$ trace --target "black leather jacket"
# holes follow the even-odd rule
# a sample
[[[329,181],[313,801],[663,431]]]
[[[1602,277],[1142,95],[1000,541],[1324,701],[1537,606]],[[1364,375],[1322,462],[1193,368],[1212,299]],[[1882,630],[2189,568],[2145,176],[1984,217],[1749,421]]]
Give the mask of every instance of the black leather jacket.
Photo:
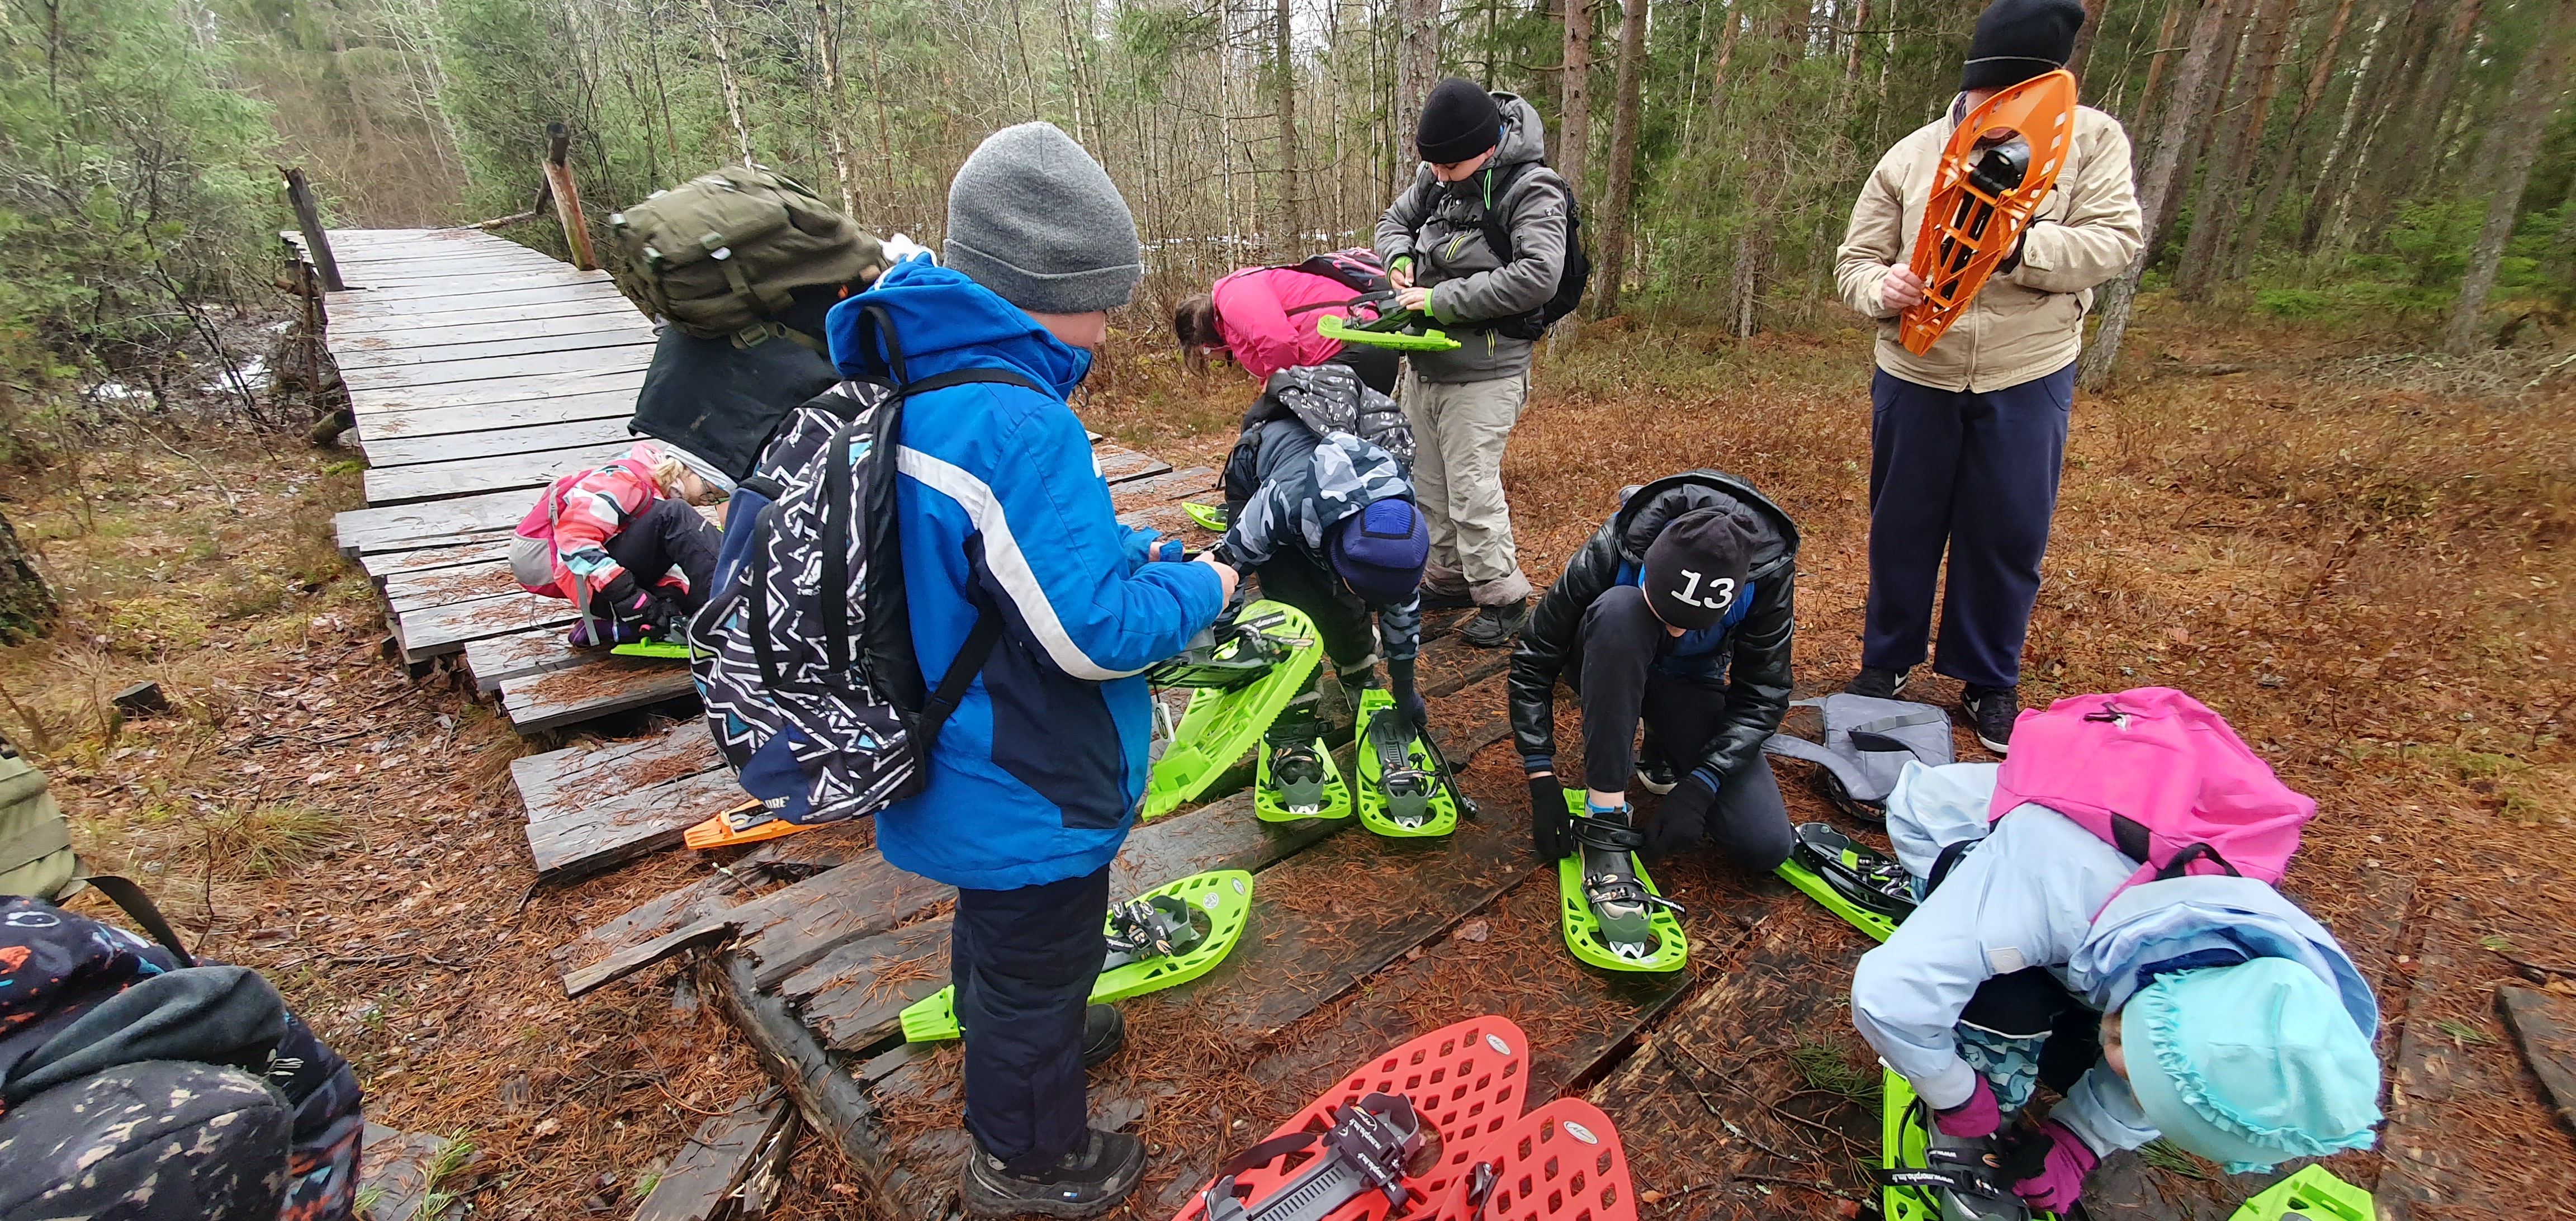
[[[1706,469],[1678,473],[1623,492],[1620,509],[1579,550],[1533,612],[1512,657],[1508,683],[1515,740],[1527,767],[1551,767],[1555,751],[1553,697],[1568,656],[1577,647],[1582,618],[1592,602],[1618,582],[1623,567],[1642,563],[1647,547],[1676,516],[1703,508],[1741,506],[1751,511],[1759,538],[1748,576],[1754,588],[1754,604],[1719,647],[1728,662],[1721,729],[1700,760],[1683,771],[1706,767],[1729,776],[1757,756],[1764,740],[1779,728],[1791,698],[1797,529],[1787,514],[1739,477]]]

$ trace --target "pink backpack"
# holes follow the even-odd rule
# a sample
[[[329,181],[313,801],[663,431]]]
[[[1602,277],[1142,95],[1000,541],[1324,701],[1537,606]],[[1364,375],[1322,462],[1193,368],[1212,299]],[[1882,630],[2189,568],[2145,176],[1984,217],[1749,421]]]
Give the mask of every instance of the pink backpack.
[[[2064,814],[2142,865],[2121,887],[2197,873],[2226,873],[2276,884],[2299,845],[2300,827],[2316,815],[2315,801],[2287,788],[2218,715],[2182,691],[2150,686],[2113,695],[2078,695],[2020,714],[1989,810],[1990,823],[2028,801]]]

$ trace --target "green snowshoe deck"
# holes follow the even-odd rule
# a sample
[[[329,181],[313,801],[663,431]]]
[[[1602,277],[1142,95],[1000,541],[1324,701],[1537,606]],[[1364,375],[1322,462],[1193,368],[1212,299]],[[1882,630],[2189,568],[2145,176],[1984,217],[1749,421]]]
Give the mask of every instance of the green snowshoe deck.
[[[1322,648],[1310,618],[1283,603],[1261,600],[1247,604],[1237,617],[1242,623],[1277,617],[1277,621],[1259,629],[1263,635],[1291,646],[1289,655],[1258,679],[1230,690],[1196,689],[1163,752],[1150,771],[1140,818],[1149,820],[1176,811],[1205,793],[1226,771],[1256,747],[1273,720],[1300,693],[1322,656]],[[1241,642],[1231,640],[1217,651],[1228,656]]]
[[[1253,875],[1241,870],[1219,870],[1189,876],[1136,897],[1147,901],[1166,896],[1177,897],[1208,918],[1209,926],[1203,940],[1186,952],[1134,962],[1102,971],[1089,997],[1090,1003],[1108,1004],[1168,988],[1193,980],[1219,964],[1239,942],[1250,913]],[[900,1020],[906,1042],[919,1043],[959,1038],[952,984],[902,1010]]]
[[[669,641],[645,640],[636,642],[616,644],[610,651],[615,656],[688,661],[692,655],[686,641]]]
[[[1582,852],[1578,849],[1557,862],[1560,915],[1564,941],[1576,958],[1592,966],[1615,971],[1654,973],[1676,971],[1686,965],[1688,948],[1685,934],[1674,912],[1659,906],[1650,909],[1648,922],[1658,941],[1657,948],[1642,958],[1626,958],[1614,952],[1603,938],[1600,924],[1584,894]],[[1569,814],[1580,815],[1584,810],[1584,790],[1565,790]],[[1649,893],[1661,895],[1645,868],[1631,856],[1637,879]]]
[[[1355,747],[1358,781],[1357,807],[1362,826],[1381,836],[1393,838],[1434,838],[1454,833],[1459,815],[1459,799],[1449,783],[1441,777],[1427,745],[1418,734],[1408,739],[1405,748],[1410,767],[1425,774],[1433,788],[1425,804],[1425,816],[1419,825],[1409,826],[1395,817],[1394,802],[1384,789],[1383,766],[1372,730],[1379,715],[1398,716],[1391,693],[1378,687],[1362,691],[1356,714]]]
[[[1184,501],[1181,506],[1184,513],[1200,527],[1220,534],[1226,532],[1229,526],[1229,516],[1226,507]]]
[[[1462,347],[1461,342],[1446,335],[1443,331],[1426,327],[1417,333],[1402,329],[1379,330],[1349,327],[1341,316],[1328,314],[1319,321],[1318,332],[1321,336],[1338,341],[1401,351],[1447,351]],[[1409,320],[1399,325],[1419,325],[1424,317],[1417,311],[1392,316],[1381,323]]]
[[[1322,803],[1318,810],[1310,812],[1291,811],[1283,802],[1281,792],[1275,787],[1272,772],[1272,751],[1265,746],[1259,753],[1254,796],[1255,815],[1264,822],[1294,822],[1312,819],[1335,820],[1349,817],[1354,812],[1349,789],[1325,743],[1319,738],[1312,744],[1323,769]]]

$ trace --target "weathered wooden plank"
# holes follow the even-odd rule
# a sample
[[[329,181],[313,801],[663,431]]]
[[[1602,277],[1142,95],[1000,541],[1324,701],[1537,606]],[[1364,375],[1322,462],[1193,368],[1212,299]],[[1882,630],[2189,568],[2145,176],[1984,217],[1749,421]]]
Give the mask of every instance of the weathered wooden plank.
[[[530,679],[504,681],[501,704],[517,730],[524,734],[578,723],[614,713],[696,694],[687,665],[664,660],[634,660],[610,657],[593,666],[547,673]]]
[[[1150,476],[1112,483],[1113,508],[1122,513],[1168,501],[1193,497],[1216,488],[1220,473],[1205,467],[1193,467],[1185,470],[1170,470]]]
[[[391,577],[380,585],[389,608],[397,616],[438,606],[524,593],[506,560],[437,568]]]
[[[731,771],[720,769],[649,786],[617,798],[587,804],[567,814],[529,821],[526,832],[539,877],[560,880],[592,873],[636,856],[680,844],[685,829],[743,800]]]
[[[344,381],[353,391],[409,388],[558,373],[605,372],[647,368],[651,360],[655,345],[649,334],[621,342],[605,342],[567,350],[465,358],[429,363],[343,370]]]
[[[799,1004],[805,1021],[826,1047],[845,1053],[863,1052],[899,1033],[901,1010],[949,984],[950,920],[942,916],[871,937],[845,942],[779,986],[779,995]]]
[[[451,1139],[427,1133],[407,1133],[370,1122],[363,1127],[359,1161],[360,1193],[371,1197],[373,1204],[368,1214],[377,1221],[445,1221],[440,1218],[421,1218],[421,1210],[432,1184],[431,1170],[452,1143]],[[443,1181],[444,1190],[455,1192],[461,1185],[452,1178]]]
[[[596,650],[573,650],[562,628],[546,628],[468,641],[464,646],[465,662],[474,679],[477,693],[490,694],[512,681],[593,664],[600,657]]]
[[[781,1091],[772,1088],[740,1100],[728,1114],[707,1119],[663,1171],[634,1215],[635,1221],[706,1221],[730,1210],[727,1199],[749,1178],[760,1154],[794,1122],[795,1110]]]
[[[2497,1009],[2560,1123],[2576,1133],[2576,1000],[2520,986],[2508,985],[2497,988]]]
[[[494,378],[456,385],[352,391],[351,399],[363,431],[370,416],[388,412],[480,406],[539,398],[624,391],[630,394],[642,385],[646,369],[640,366],[624,369]]]
[[[394,616],[393,631],[407,662],[417,662],[459,651],[468,640],[537,628],[566,626],[575,618],[571,602],[528,594],[523,591],[424,608]]]
[[[361,431],[361,445],[372,468],[381,469],[458,460],[470,457],[492,458],[634,441],[622,417],[605,416],[595,419],[573,420],[516,428],[439,436],[393,436],[369,439]]]
[[[1136,451],[1112,447],[1095,448],[1095,465],[1104,480],[1114,486],[1124,480],[1145,478],[1167,472],[1171,469],[1168,464]]]
[[[353,290],[468,277],[491,272],[530,274],[549,272],[577,274],[570,265],[525,249],[513,253],[487,252],[460,253],[451,257],[424,256],[414,252],[388,252],[368,251],[343,257],[344,273],[354,272],[361,281]]]
[[[496,327],[491,335],[466,338],[442,334],[437,342],[396,345],[377,337],[366,344],[333,344],[334,355],[345,375],[358,370],[384,370],[530,354],[546,354],[634,344],[653,344],[657,339],[648,322],[639,316],[622,318],[601,316],[598,328],[555,333],[529,334]]]
[[[529,822],[575,815],[582,807],[723,766],[722,754],[700,720],[679,723],[655,735],[565,748],[512,760],[510,770]]]
[[[597,307],[602,303],[615,303],[617,307],[630,309],[611,282],[604,279],[585,283],[558,283],[505,287],[487,293],[475,291],[471,284],[453,283],[428,296],[392,295],[362,291],[352,292],[329,303],[330,313],[335,327],[345,319],[353,323],[369,323],[416,316],[448,313],[460,308],[483,309],[578,302]]]
[[[504,491],[417,505],[344,511],[333,516],[339,548],[344,555],[432,546],[447,546],[484,541],[471,536],[513,529],[533,503],[533,499],[521,491]]]
[[[430,547],[394,552],[381,552],[363,557],[360,567],[382,587],[387,582],[400,576],[430,572],[446,568],[506,561],[510,548],[508,538],[504,536],[440,547]]]
[[[702,854],[699,859],[709,870],[696,881],[654,897],[548,951],[558,969],[591,964],[774,893],[760,889],[762,883],[793,884],[873,854],[873,822],[857,820],[760,843],[727,864],[716,863],[723,853]]]
[[[722,954],[702,961],[699,974],[702,990],[715,1001],[755,1050],[764,1067],[785,1086],[806,1122],[834,1143],[851,1165],[872,1180],[882,1180],[888,1170],[879,1156],[883,1143],[874,1107],[866,1099],[863,1086],[845,1069],[843,1062],[827,1053],[784,1001],[764,993],[752,977],[752,965],[736,955]]]
[[[954,898],[954,889],[897,869],[872,851],[825,873],[636,945],[564,976],[568,995],[577,996],[713,937],[735,939],[725,956],[745,963],[757,987],[768,989],[826,956],[835,946],[886,932],[931,906]]]
[[[444,461],[369,469],[364,478],[365,496],[371,505],[397,505],[510,489],[525,489],[533,505],[535,490],[563,475],[606,463],[626,453],[632,444],[623,442],[548,452],[460,458]]]
[[[467,406],[412,411],[390,409],[359,418],[358,431],[364,448],[381,439],[476,434],[505,429],[593,420],[622,422],[632,415],[636,398],[635,389],[616,388],[578,394],[556,394]]]
[[[603,298],[524,304],[499,304],[476,307],[461,306],[440,312],[349,318],[346,327],[335,313],[332,323],[334,332],[347,336],[388,335],[447,330],[454,327],[525,320],[567,318],[581,316],[609,316],[634,312],[632,306],[612,295]]]
[[[461,268],[444,277],[393,279],[371,274],[344,294],[332,294],[326,303],[335,317],[344,309],[394,310],[421,303],[435,309],[447,301],[504,294],[533,294],[547,289],[586,290],[615,286],[604,274],[544,269],[507,262],[492,262],[476,268]]]
[[[492,320],[451,325],[426,335],[410,329],[333,331],[327,339],[335,357],[360,356],[369,361],[396,359],[416,352],[433,361],[452,348],[469,349],[488,343],[517,342],[539,343],[590,334],[619,333],[629,330],[650,331],[650,321],[638,313],[585,312],[561,317]]]

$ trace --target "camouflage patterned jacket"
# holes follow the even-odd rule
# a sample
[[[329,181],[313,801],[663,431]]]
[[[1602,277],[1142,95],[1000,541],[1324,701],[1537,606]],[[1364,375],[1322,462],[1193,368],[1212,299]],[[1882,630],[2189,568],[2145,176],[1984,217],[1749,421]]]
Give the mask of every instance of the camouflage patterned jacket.
[[[1327,566],[1325,541],[1330,530],[1374,501],[1393,498],[1411,500],[1414,494],[1405,466],[1386,450],[1346,431],[1319,436],[1296,416],[1271,419],[1246,432],[1236,449],[1252,448],[1249,465],[1259,478],[1254,492],[1231,513],[1231,525],[1220,548],[1221,557],[1239,569],[1257,567],[1292,549],[1319,567]],[[1396,606],[1376,606],[1383,655],[1390,661],[1408,661],[1417,655],[1421,613],[1418,593]]]

